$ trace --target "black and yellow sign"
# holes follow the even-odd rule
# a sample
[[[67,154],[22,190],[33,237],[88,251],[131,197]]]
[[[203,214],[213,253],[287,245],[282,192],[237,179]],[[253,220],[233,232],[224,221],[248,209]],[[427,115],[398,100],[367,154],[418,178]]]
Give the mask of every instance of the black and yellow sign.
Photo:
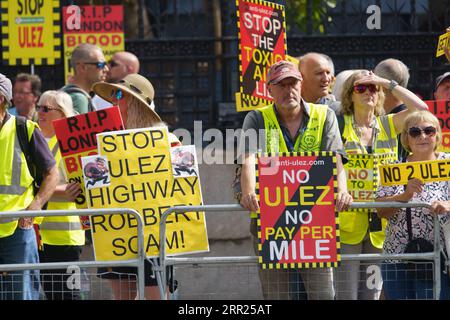
[[[7,65],[53,65],[58,63],[61,58],[61,45],[60,10],[59,1],[35,0],[1,0],[2,45],[3,57],[3,63]]]
[[[389,153],[385,154],[348,154],[347,157],[348,161],[344,166],[347,178],[347,186],[348,192],[352,195],[354,202],[363,202],[374,201],[375,192],[379,184],[378,171],[379,166],[388,163],[392,163],[397,156],[395,153]]]
[[[337,267],[340,260],[340,251],[338,223],[335,208],[335,196],[337,192],[336,171],[336,158],[334,153],[330,152],[311,153],[294,153],[271,156],[270,154],[258,155],[257,160],[257,195],[260,205],[260,213],[258,217],[259,261],[263,269]]]
[[[406,185],[410,179],[415,178],[419,179],[424,183],[438,181],[446,181],[450,180],[450,160],[434,160],[428,161],[410,162],[381,166],[379,171],[381,183],[383,186]]]
[[[437,45],[436,53],[436,57],[438,57],[445,54],[444,49],[444,48],[448,48],[450,51],[450,32],[448,32],[440,36],[439,37]]]
[[[237,20],[239,44],[239,70],[240,90],[235,94],[237,111],[249,111],[270,104],[272,100],[266,85],[267,71],[270,66],[278,61],[285,59],[287,47],[286,42],[286,36],[285,11],[283,5],[261,0],[236,0],[237,10]]]

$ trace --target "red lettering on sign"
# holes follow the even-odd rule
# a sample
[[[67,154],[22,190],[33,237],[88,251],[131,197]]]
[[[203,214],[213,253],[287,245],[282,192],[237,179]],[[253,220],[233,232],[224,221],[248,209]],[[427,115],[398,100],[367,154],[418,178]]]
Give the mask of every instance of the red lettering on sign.
[[[90,35],[84,38],[83,35],[68,35],[66,38],[67,47],[74,47],[81,43],[88,43],[96,45],[105,46],[116,46],[121,44],[123,40],[120,35],[109,35],[106,34],[102,35],[93,36],[95,35]]]
[[[65,157],[65,162],[68,174],[69,173],[70,175],[70,173],[78,171],[78,162],[76,158],[74,157],[67,157],[66,159]]]
[[[42,40],[43,31],[43,27],[41,26],[19,26],[18,33],[19,31],[18,39],[20,48],[24,48],[42,47],[44,46]]]

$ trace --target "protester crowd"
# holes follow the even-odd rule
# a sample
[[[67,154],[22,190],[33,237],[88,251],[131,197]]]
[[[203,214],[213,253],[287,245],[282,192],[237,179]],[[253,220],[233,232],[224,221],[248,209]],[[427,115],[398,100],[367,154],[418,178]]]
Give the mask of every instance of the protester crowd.
[[[416,179],[410,180],[407,186],[380,187],[377,193],[378,201],[426,201],[433,205],[431,209],[384,209],[375,214],[370,211],[356,213],[347,209],[353,200],[347,189],[345,165],[347,154],[375,154],[396,153],[398,163],[449,158],[447,154],[436,151],[442,141],[442,132],[438,121],[421,99],[407,88],[409,74],[407,66],[399,60],[387,59],[378,63],[374,70],[345,70],[335,77],[332,59],[325,54],[312,52],[299,57],[299,65],[284,60],[271,65],[267,75],[267,85],[274,104],[246,114],[242,130],[274,128],[266,131],[258,142],[259,150],[246,146],[241,177],[241,205],[251,212],[251,231],[257,253],[257,226],[255,213],[259,208],[255,187],[255,152],[335,151],[337,155],[337,186],[336,207],[340,212],[341,254],[375,253],[402,253],[412,235],[433,241],[433,216],[437,214],[442,225],[448,220],[450,190],[447,182],[424,184]],[[74,74],[65,86],[41,93],[41,82],[38,75],[20,74],[12,81],[0,73],[0,139],[4,160],[0,170],[0,212],[49,209],[71,210],[76,208],[75,200],[81,191],[80,184],[67,181],[52,121],[115,105],[119,106],[125,129],[164,126],[154,104],[155,90],[149,80],[139,74],[139,59],[130,52],[118,52],[107,62],[100,47],[90,44],[81,44],[74,50],[70,61]],[[382,262],[382,282],[375,289],[365,287],[367,266],[355,261],[344,261],[339,268],[316,268],[300,269],[296,272],[274,269],[259,269],[264,299],[292,299],[292,286],[305,288],[307,299],[379,299],[381,294],[386,299],[424,298],[429,290],[429,280],[415,278],[404,263]],[[77,216],[9,219],[0,219],[0,264],[79,261],[82,247],[90,242]],[[0,278],[0,299],[30,300],[39,299],[42,292],[47,299],[80,299],[79,289],[66,287],[66,270],[28,270],[17,272],[3,272]],[[137,273],[135,268],[100,268],[102,277],[110,280],[115,299],[135,299],[136,285],[120,279],[120,273]],[[450,71],[436,78],[434,98],[438,100],[450,100]],[[150,277],[152,265],[146,264],[147,298],[157,299],[158,295],[155,279]],[[441,299],[449,298],[449,276],[443,267],[441,278]],[[380,230],[371,230],[372,220],[386,219],[387,225]],[[314,136],[316,143],[312,145],[303,139],[307,135]],[[170,140],[172,146],[181,144],[171,133]],[[313,122],[318,125],[319,130],[310,127]],[[282,137],[274,143],[275,136]]]

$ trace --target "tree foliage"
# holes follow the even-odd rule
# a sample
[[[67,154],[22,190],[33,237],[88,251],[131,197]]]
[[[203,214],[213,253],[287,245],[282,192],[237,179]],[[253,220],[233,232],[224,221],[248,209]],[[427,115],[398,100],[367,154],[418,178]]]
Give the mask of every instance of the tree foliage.
[[[325,33],[325,23],[330,21],[331,18],[327,14],[328,9],[336,7],[337,0],[286,0],[286,22],[288,30],[294,27],[304,33]]]

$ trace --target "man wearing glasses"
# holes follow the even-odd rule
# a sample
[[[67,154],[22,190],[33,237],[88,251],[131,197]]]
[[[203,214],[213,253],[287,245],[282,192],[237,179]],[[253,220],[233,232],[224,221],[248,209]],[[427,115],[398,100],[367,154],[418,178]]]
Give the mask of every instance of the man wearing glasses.
[[[62,90],[68,93],[72,98],[74,109],[80,114],[86,113],[94,110],[94,106],[90,94],[92,85],[97,82],[101,81],[105,81],[107,73],[109,69],[106,62],[101,48],[95,45],[84,43],[77,46],[72,53],[70,64],[74,71],[74,75],[70,84],[63,87]]]
[[[120,80],[124,79],[127,75],[131,74],[135,74],[139,73],[140,64],[138,59],[133,53],[125,51],[121,51],[114,53],[111,59],[108,63],[108,71],[106,77],[106,82],[111,83],[119,83]],[[92,100],[95,106],[96,110],[103,109],[113,105],[109,102],[96,95]]]
[[[106,81],[110,83],[117,83],[128,75],[135,73],[139,73],[139,69],[140,65],[138,59],[133,53],[125,51],[121,51],[115,53],[112,58],[109,62],[109,70],[106,77]]]
[[[19,73],[16,77],[14,82],[12,95],[13,97],[13,102],[14,106],[8,110],[11,115],[18,115],[23,116],[30,120],[37,122],[38,120],[38,115],[36,109],[36,104],[38,100],[41,93],[41,80],[39,76],[25,73]]]

